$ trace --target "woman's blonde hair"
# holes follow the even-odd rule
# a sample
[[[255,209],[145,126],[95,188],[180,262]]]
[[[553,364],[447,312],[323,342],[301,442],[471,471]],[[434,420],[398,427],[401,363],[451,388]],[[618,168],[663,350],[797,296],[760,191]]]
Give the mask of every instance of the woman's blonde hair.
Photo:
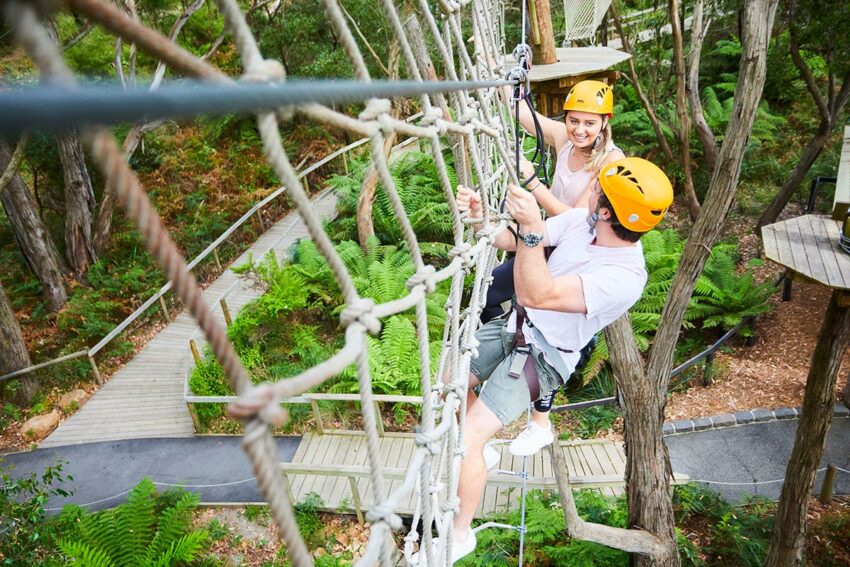
[[[610,125],[610,120],[603,116],[602,118],[604,126],[594,143],[593,147],[584,168],[585,171],[591,171],[598,174],[603,164],[607,158],[615,149],[612,133]]]

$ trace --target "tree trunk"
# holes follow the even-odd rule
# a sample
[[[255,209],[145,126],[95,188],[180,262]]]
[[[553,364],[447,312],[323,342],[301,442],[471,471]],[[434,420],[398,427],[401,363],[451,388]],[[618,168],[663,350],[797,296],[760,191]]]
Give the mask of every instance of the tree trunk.
[[[801,564],[805,537],[808,500],[823,452],[833,411],[834,392],[841,359],[850,342],[850,307],[841,305],[840,296],[847,293],[834,290],[823,322],[807,380],[802,411],[776,514],[771,542],[765,563],[767,567],[794,566]]]
[[[627,494],[630,527],[642,529],[656,536],[662,543],[666,551],[663,557],[652,559],[644,557],[637,559],[638,564],[663,565],[679,565],[672,502],[669,496],[671,472],[668,452],[663,440],[662,429],[666,399],[664,391],[658,389],[645,373],[643,361],[635,341],[628,314],[609,324],[605,332],[615,379],[623,395],[624,406]]]
[[[817,133],[810,140],[797,164],[774,198],[767,207],[757,222],[756,231],[760,234],[761,227],[775,222],[819,155],[829,140],[834,125],[833,121],[822,122]]]
[[[692,220],[696,220],[700,212],[700,205],[695,193],[690,158],[690,124],[687,105],[685,79],[686,74],[682,32],[682,24],[679,11],[679,0],[669,0],[669,8],[674,50],[674,57],[677,88],[676,105],[678,118],[680,123],[677,133],[680,151],[680,162],[684,176],[685,195],[687,200],[689,213]]]
[[[688,80],[686,84],[686,89],[693,116],[695,129],[703,147],[706,165],[709,170],[713,171],[717,161],[717,150],[716,139],[705,118],[699,95],[699,71],[702,48],[710,25],[710,19],[704,16],[704,0],[697,0],[694,6],[691,49],[688,59]]]
[[[361,248],[366,252],[368,239],[374,235],[374,228],[372,216],[373,205],[379,176],[376,168],[372,165],[365,174],[357,204],[357,220],[358,238]],[[400,45],[398,40],[394,39],[390,45],[389,54],[390,80],[397,80],[399,76],[400,54]],[[388,159],[397,139],[397,132],[393,131],[384,138],[383,150],[384,154]],[[399,104],[393,104],[392,116],[397,119],[400,115],[400,108]]]
[[[30,358],[18,323],[13,310],[1,284],[0,285],[0,376],[14,371],[31,366]],[[37,388],[37,383],[32,373],[20,377],[21,388],[17,393],[18,400],[23,404],[29,404],[35,395]]]
[[[438,79],[435,68],[428,51],[420,25],[416,17],[409,17],[404,24],[409,41],[423,80],[430,81],[437,81]],[[472,186],[471,166],[467,157],[465,138],[461,135],[449,133],[447,138],[453,142],[451,146],[458,183],[465,186]],[[435,93],[433,100],[437,101],[442,111],[444,120],[451,120],[451,113],[445,96],[441,93]]]
[[[623,389],[625,400],[625,426],[627,450],[627,466],[626,475],[630,520],[663,541],[669,552],[667,557],[636,556],[633,564],[641,566],[678,565],[678,554],[675,547],[674,522],[669,493],[670,466],[661,431],[673,357],[684,315],[696,281],[702,271],[712,246],[718,239],[734,199],[744,151],[754,120],[765,79],[767,49],[777,0],[750,0],[744,7],[742,19],[742,51],[739,84],[748,86],[735,93],[734,108],[703,205],[679,264],[650,354],[646,372],[642,370],[628,323],[623,319],[611,324],[606,332],[615,376]]]
[[[83,279],[90,264],[95,262],[97,258],[93,245],[91,232],[93,212],[95,208],[95,199],[79,138],[75,133],[70,133],[57,136],[60,159],[62,163],[65,186],[65,203],[66,207],[65,230],[66,257],[72,271],[77,279]]]
[[[50,311],[58,311],[68,301],[62,274],[66,270],[61,258],[46,227],[37,214],[36,204],[32,195],[18,173],[11,177],[7,187],[0,192],[0,196],[14,235],[29,266],[41,283]],[[5,170],[11,160],[11,153],[5,141],[0,140],[0,170]]]
[[[558,63],[554,40],[554,33],[551,18],[551,10],[549,0],[522,0],[529,2],[529,12],[530,14],[529,23],[531,27],[531,43],[533,60],[534,64],[551,64]]]
[[[660,148],[668,160],[674,161],[675,157],[661,128],[659,120],[652,105],[641,87],[640,81],[635,68],[633,56],[627,60],[629,71],[629,76],[637,94],[654,130]],[[632,55],[631,47],[622,27],[618,14],[612,2],[610,9],[618,34],[621,39],[623,50]]]

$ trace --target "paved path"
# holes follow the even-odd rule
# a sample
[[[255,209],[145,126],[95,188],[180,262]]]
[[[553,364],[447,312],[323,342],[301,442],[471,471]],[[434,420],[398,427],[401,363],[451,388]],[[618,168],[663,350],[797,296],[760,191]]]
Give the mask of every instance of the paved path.
[[[185,311],[158,334],[129,362],[122,368],[78,411],[60,425],[40,446],[45,448],[84,443],[124,439],[163,437],[191,437],[194,433],[191,418],[184,400],[184,384],[190,361],[188,341],[198,330],[195,320]],[[204,297],[219,319],[224,321],[218,300],[224,295],[233,316],[246,304],[260,295],[261,291],[228,269],[204,291]],[[309,236],[305,226],[297,212],[292,212],[263,234],[233,265],[245,263],[250,253],[255,258],[260,258],[270,250],[274,250],[280,255],[297,239]],[[329,189],[314,199],[314,208],[325,220],[335,215],[336,197]]]
[[[40,471],[60,458],[68,462],[64,470],[75,478],[66,488],[73,488],[74,494],[68,499],[52,499],[47,507],[56,508],[67,502],[90,504],[95,508],[113,506],[123,501],[125,493],[146,476],[159,483],[182,484],[200,493],[203,502],[261,502],[249,463],[240,446],[241,436],[201,436],[195,438],[173,439],[144,439],[104,442],[45,449],[7,455],[0,465],[17,477]],[[666,436],[674,471],[701,480],[712,481],[709,485],[733,501],[746,494],[759,494],[776,500],[781,489],[781,482],[754,483],[782,479],[794,440],[797,420],[784,420]],[[822,466],[832,463],[850,471],[850,418],[833,418]],[[279,437],[278,442],[280,461],[291,462],[301,441],[300,437]],[[836,481],[836,494],[850,494],[850,475],[839,472]]]
[[[203,502],[263,502],[250,463],[241,448],[242,436],[201,436],[193,438],[140,439],[91,443],[44,449],[7,455],[4,459],[3,468],[9,470],[13,476],[25,476],[32,472],[38,472],[62,459],[64,472],[75,479],[61,486],[73,489],[73,493],[69,498],[53,497],[46,504],[50,512],[57,512],[63,504],[74,503],[96,510],[115,506],[125,501],[127,493],[145,477],[150,477],[164,491],[171,485],[185,486],[192,491],[199,493]],[[290,461],[300,443],[300,436],[277,437],[278,455],[282,462]]]
[[[783,482],[774,482],[785,477],[785,471],[793,446],[798,420],[771,421],[669,436],[665,437],[674,471],[688,475],[694,480],[712,481],[707,485],[733,501],[747,494],[756,494],[778,500]],[[833,418],[828,435],[826,448],[821,463],[821,468],[831,463],[850,472],[850,418]],[[836,478],[835,491],[840,494],[850,494],[850,474],[839,472]],[[823,472],[816,477],[815,494],[820,490]]]

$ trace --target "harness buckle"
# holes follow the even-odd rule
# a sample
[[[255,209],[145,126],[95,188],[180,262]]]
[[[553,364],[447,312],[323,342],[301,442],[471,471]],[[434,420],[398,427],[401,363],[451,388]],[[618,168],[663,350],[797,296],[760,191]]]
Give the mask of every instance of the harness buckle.
[[[517,379],[521,376],[527,360],[532,351],[529,346],[517,346],[514,350],[515,354],[509,368],[508,375],[512,378]]]

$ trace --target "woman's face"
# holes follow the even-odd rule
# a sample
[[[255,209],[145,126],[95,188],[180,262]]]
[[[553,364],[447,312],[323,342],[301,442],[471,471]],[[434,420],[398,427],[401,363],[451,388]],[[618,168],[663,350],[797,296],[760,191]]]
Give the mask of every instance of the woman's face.
[[[568,138],[576,148],[585,148],[592,147],[596,139],[603,127],[603,115],[580,111],[569,111],[565,118],[567,128]]]

